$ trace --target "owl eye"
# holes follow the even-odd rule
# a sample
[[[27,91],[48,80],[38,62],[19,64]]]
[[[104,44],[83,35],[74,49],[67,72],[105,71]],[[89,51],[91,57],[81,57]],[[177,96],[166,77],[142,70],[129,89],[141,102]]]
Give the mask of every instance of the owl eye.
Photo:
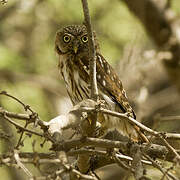
[[[63,41],[66,43],[67,43],[71,40],[70,36],[66,35],[63,37]]]
[[[82,42],[86,43],[88,41],[88,37],[86,35],[81,38]]]

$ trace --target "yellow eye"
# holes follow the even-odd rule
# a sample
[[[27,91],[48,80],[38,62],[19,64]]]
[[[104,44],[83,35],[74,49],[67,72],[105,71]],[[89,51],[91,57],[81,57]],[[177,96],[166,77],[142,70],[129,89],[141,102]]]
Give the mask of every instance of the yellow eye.
[[[63,37],[63,41],[66,43],[67,43],[71,40],[70,36],[66,35]]]
[[[88,37],[86,35],[81,38],[82,42],[86,43],[87,41],[88,43]]]

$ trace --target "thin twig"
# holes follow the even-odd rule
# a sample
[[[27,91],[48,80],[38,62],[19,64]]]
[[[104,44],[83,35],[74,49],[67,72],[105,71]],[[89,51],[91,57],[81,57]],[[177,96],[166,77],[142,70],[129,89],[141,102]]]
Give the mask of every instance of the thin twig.
[[[103,113],[111,115],[116,117],[123,118],[127,119],[130,123],[135,125],[144,130],[145,131],[149,132],[151,134],[156,136],[156,135],[159,133],[147,127],[131,117],[130,117],[124,113],[120,113],[109,110],[102,108],[101,107],[99,111]]]
[[[47,153],[29,152],[19,152],[20,161],[23,163],[32,163],[37,162],[37,164],[45,164],[56,163],[54,164],[60,163],[60,162],[59,158],[58,160],[55,153]],[[96,150],[88,149],[80,149],[76,150],[72,150],[67,152],[67,155],[70,156],[76,156],[79,154],[89,154],[99,156],[107,157],[107,152],[105,151]],[[0,154],[0,158],[1,162],[8,163],[13,163],[12,155],[10,154],[11,155],[4,154]],[[129,162],[130,162],[133,160],[132,157],[125,155],[117,153],[116,152],[116,157],[122,161]],[[141,160],[143,164],[150,165],[152,165],[152,162],[145,160]]]
[[[148,160],[152,162],[153,166],[160,170],[163,174],[164,175],[165,174],[167,178],[167,174],[171,179],[175,180],[177,180],[179,179],[175,177],[172,173],[168,172],[162,167],[161,166],[160,164],[159,164],[151,158],[143,153],[143,156],[147,158]]]
[[[16,160],[17,164],[26,174],[29,178],[32,178],[33,176],[31,173],[24,165],[20,160],[19,155],[17,151],[15,151],[14,154],[14,159]]]
[[[31,108],[29,105],[25,105],[22,101],[12,95],[11,95],[5,91],[1,91],[0,94],[0,95],[4,95],[13,99],[24,107],[25,111],[29,110],[33,115],[35,113]]]
[[[48,128],[44,123],[43,121],[38,118],[37,117],[36,115],[37,113],[29,115],[25,114],[20,114],[12,112],[7,111],[0,107],[0,115],[4,116],[3,117],[7,116],[5,117],[14,118],[20,120],[25,120],[28,124],[31,123],[37,123],[45,133],[48,129]]]
[[[17,123],[13,121],[5,115],[6,116],[3,116],[6,120],[12,124],[18,129],[22,130],[23,131],[29,132],[29,133],[37,135],[41,137],[44,137],[43,134],[41,134],[37,132],[27,129],[23,127]]]
[[[161,140],[162,140],[165,145],[169,150],[171,152],[175,155],[175,159],[180,163],[180,156],[172,146],[167,142],[165,138],[160,135],[159,136]]]
[[[28,120],[29,122],[30,118],[29,115],[25,114],[16,113],[7,111],[5,110],[1,107],[0,108],[0,114],[4,115],[5,113],[6,115],[7,116],[11,118],[14,118],[20,120]]]
[[[161,134],[161,132],[158,132],[149,128],[136,120],[131,117],[128,116],[124,113],[120,113],[109,110],[102,108],[101,108],[98,110],[97,111],[107,114],[111,115],[116,117],[123,118],[127,119],[130,123],[135,125],[139,127],[141,129],[147,132],[152,135],[153,135],[157,137],[159,137],[159,134]],[[180,140],[180,134],[176,133],[165,133],[166,138],[169,139],[173,139]],[[91,108],[87,109],[89,108],[85,109],[86,112],[86,110],[89,111],[91,109],[92,111],[92,108]]]
[[[144,130],[157,137],[161,139],[164,143],[167,148],[174,154],[178,161],[179,163],[180,161],[180,156],[172,146],[166,141],[165,137],[162,137],[162,133],[160,133],[149,128],[140,123],[134,119],[130,117],[129,117],[125,114],[121,113],[113,112],[109,110],[103,109],[101,107],[100,111],[104,113],[119,117],[123,117],[125,118],[131,123],[138,126],[139,127]],[[166,134],[165,135],[166,137]]]
[[[127,164],[126,164],[119,159],[116,155],[116,153],[113,157],[116,163],[121,167],[133,173],[135,172],[135,170]]]
[[[99,110],[98,108],[97,111],[102,111],[100,112],[105,113],[116,117],[123,118],[128,118],[131,123],[136,125],[143,130],[153,135],[157,135],[159,132],[153,130],[149,128],[137,121],[138,120],[133,119],[133,121],[130,120],[132,119],[125,114],[124,113],[120,113],[112,111],[102,108]],[[28,123],[33,122],[34,122],[34,117],[33,119],[30,115],[24,114],[20,114],[12,112],[7,111],[2,108],[0,108],[0,113],[3,117],[4,113],[7,117],[18,119],[21,120],[28,120]],[[176,133],[166,133],[166,139],[169,139],[180,140],[180,134]],[[87,112],[91,112],[96,111],[94,108],[84,107],[83,110]],[[41,120],[38,120],[37,122],[43,130],[45,127],[45,126]]]
[[[23,138],[24,131],[22,131],[17,144],[15,148],[18,149],[21,144],[22,136]],[[27,120],[26,123],[24,127],[26,129],[28,125],[28,124]]]

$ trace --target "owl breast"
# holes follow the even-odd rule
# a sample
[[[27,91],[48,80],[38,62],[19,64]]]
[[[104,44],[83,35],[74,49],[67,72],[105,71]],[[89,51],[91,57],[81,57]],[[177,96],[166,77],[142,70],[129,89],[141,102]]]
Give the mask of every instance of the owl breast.
[[[85,79],[89,79],[89,74],[88,70],[84,71],[84,74],[79,71],[79,66],[72,62],[76,61],[73,59],[76,57],[72,56],[64,55],[62,56],[60,56],[59,63],[61,73],[63,78],[65,82],[65,84],[68,94],[70,97],[73,104],[74,105],[80,102],[84,99],[90,98],[90,85],[88,80]],[[83,69],[85,68],[84,66]]]
[[[65,84],[68,94],[70,97],[73,104],[74,105],[80,102],[85,99],[90,98],[91,93],[90,84],[89,67],[83,63],[79,61],[77,62],[73,56],[63,55],[64,56],[60,56],[60,59],[59,64],[62,76],[65,82]],[[111,110],[115,110],[115,104],[113,100],[105,94],[98,88],[98,92],[101,99],[104,100]]]

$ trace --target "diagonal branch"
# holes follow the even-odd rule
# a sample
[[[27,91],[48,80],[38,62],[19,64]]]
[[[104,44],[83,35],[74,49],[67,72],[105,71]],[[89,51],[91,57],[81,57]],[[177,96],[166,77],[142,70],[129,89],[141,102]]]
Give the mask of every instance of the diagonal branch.
[[[154,160],[145,154],[143,154],[148,160],[152,162],[153,166],[160,170],[163,174],[168,176],[172,179],[174,180],[178,180],[172,173],[166,172],[166,170],[159,164]]]
[[[25,131],[31,134],[34,134],[38,136],[43,137],[43,134],[30,130],[23,127],[17,123],[13,121],[8,117],[5,115],[6,116],[2,116],[10,123],[13,124],[16,128],[22,130],[20,131]]]
[[[14,154],[14,158],[17,163],[17,164],[25,173],[29,178],[32,178],[33,177],[32,173],[28,170],[22,162],[21,161],[18,153],[15,149]]]

